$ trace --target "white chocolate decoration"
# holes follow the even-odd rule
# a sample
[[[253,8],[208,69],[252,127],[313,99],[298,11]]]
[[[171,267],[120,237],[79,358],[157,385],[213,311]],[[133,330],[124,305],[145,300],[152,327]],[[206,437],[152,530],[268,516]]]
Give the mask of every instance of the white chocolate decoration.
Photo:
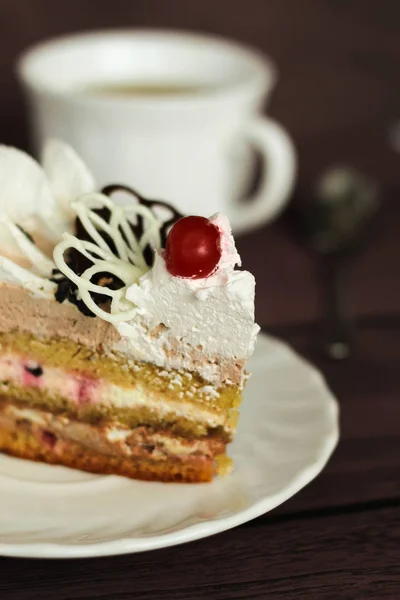
[[[87,166],[74,150],[70,146],[58,139],[49,139],[45,144],[42,155],[42,164],[52,195],[56,199],[58,207],[62,214],[65,221],[73,222],[75,216],[71,205],[71,201],[84,194],[93,192],[97,189],[94,178]]]
[[[137,308],[125,298],[126,289],[141,278],[149,269],[144,256],[144,250],[150,242],[153,249],[160,249],[161,243],[160,231],[162,224],[148,207],[138,204],[132,204],[124,207],[116,205],[109,197],[99,194],[86,194],[70,204],[93,241],[81,240],[67,233],[63,235],[63,240],[54,248],[54,260],[58,269],[78,287],[78,296],[95,315],[111,323],[116,323],[134,318]],[[67,251],[73,248],[94,263],[79,276],[68,265],[65,258]],[[92,283],[93,276],[99,273],[108,273],[123,281],[124,286],[117,290]],[[111,299],[110,312],[104,310],[94,302],[91,293],[106,295]],[[138,216],[143,219],[143,234],[138,240],[131,228],[131,223],[135,224]],[[95,212],[96,209],[108,209],[110,213],[108,222]],[[106,234],[111,240],[115,249],[111,248],[101,233]]]

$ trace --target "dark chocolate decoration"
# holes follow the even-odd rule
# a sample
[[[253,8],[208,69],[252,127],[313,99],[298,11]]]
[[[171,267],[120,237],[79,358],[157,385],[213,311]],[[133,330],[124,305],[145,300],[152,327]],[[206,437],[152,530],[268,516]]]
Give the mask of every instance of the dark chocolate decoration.
[[[43,370],[39,365],[36,367],[31,368],[25,365],[25,370],[35,377],[37,378],[42,376],[43,374]]]
[[[124,192],[130,194],[137,202],[152,210],[158,207],[166,209],[170,212],[170,216],[162,224],[160,229],[161,247],[165,247],[168,231],[171,226],[178,220],[184,216],[170,204],[163,201],[146,199],[133,189],[127,186],[116,184],[105,186],[100,192],[110,197],[117,192]],[[57,269],[53,269],[51,281],[57,283],[57,290],[54,297],[60,304],[67,300],[73,304],[86,316],[93,317],[95,316],[82,300],[77,299],[77,286]],[[70,249],[66,261],[68,265],[76,274],[80,275],[93,264],[90,260],[75,249]],[[93,284],[103,285],[112,290],[120,289],[124,284],[119,278],[108,272],[96,274],[92,279]],[[75,234],[78,239],[88,241],[94,241],[84,227],[78,217],[75,222]],[[136,238],[140,239],[144,232],[144,218],[138,215],[136,224],[130,223],[132,231]],[[154,258],[154,249],[148,244],[144,250],[143,255],[147,265],[151,268]],[[110,303],[110,296],[92,293],[93,300],[99,305],[106,305]],[[109,235],[103,231],[98,231],[113,252],[117,252],[115,246]],[[93,210],[108,223],[110,217],[110,211],[106,208]],[[126,242],[124,232],[120,230]]]
[[[135,198],[139,204],[142,204],[151,210],[157,207],[167,209],[171,214],[170,218],[163,222],[160,230],[161,240],[161,246],[165,247],[168,230],[175,222],[184,216],[184,215],[167,202],[160,200],[153,200],[145,198],[132,188],[127,186],[117,184],[113,184],[104,187],[100,192],[110,197],[114,192],[126,192]],[[132,225],[133,231],[139,239],[144,231],[143,218],[139,216],[137,225]],[[148,263],[150,267],[152,265]]]
[[[83,255],[76,249],[71,249],[68,264],[78,275],[80,275],[93,264],[92,261]],[[86,230],[79,218],[77,217],[75,221],[75,234],[78,239],[88,241],[95,242],[88,232]],[[111,237],[105,231],[99,231],[100,235],[107,243],[113,253],[117,252],[116,251],[115,245]],[[95,213],[108,223],[110,218],[110,211],[106,208],[93,210],[94,214]]]
[[[95,316],[86,305],[83,301],[78,299],[76,294],[77,290],[77,286],[62,273],[57,269],[53,269],[52,274],[51,281],[57,284],[57,289],[55,293],[55,300],[61,304],[66,300],[75,305],[82,314],[89,317],[93,317]]]

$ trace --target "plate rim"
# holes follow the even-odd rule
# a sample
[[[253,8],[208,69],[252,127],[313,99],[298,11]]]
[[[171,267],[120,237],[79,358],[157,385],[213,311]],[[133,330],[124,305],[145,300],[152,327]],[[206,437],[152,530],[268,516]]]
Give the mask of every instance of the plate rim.
[[[276,344],[282,346],[307,368],[312,370],[320,375],[320,385],[324,389],[331,430],[326,435],[316,459],[298,471],[290,483],[282,490],[270,496],[261,499],[245,509],[228,516],[215,519],[210,519],[184,527],[177,531],[156,535],[146,538],[129,537],[89,544],[72,544],[33,542],[15,544],[0,542],[0,556],[6,557],[60,559],[73,558],[90,558],[131,554],[165,548],[206,538],[239,526],[269,512],[296,494],[318,476],[327,463],[338,443],[340,434],[339,429],[339,404],[326,382],[325,378],[319,370],[295,351],[290,345],[262,331],[258,336]]]

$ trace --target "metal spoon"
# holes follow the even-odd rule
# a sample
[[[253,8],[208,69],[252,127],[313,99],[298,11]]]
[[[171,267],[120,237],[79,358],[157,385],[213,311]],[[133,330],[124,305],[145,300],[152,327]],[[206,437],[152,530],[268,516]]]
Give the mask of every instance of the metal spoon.
[[[319,257],[321,280],[324,302],[324,349],[330,357],[337,360],[345,359],[351,353],[351,322],[347,313],[345,295],[345,277],[349,259],[365,240],[380,206],[379,191],[376,183],[349,167],[338,167],[327,171],[318,179],[311,200],[302,211],[301,218],[303,230],[312,249]]]

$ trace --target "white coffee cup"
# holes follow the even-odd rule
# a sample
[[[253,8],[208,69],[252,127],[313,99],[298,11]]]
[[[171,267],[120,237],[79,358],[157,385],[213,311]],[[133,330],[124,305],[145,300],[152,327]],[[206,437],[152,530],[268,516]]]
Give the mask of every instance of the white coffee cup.
[[[144,196],[172,201],[182,212],[208,216],[218,211],[228,214],[235,232],[245,231],[273,218],[284,206],[293,188],[296,168],[295,152],[290,137],[280,125],[260,113],[276,81],[276,69],[269,59],[257,52],[232,42],[209,36],[169,31],[137,30],[113,30],[73,35],[45,42],[26,51],[18,62],[18,72],[28,96],[34,143],[38,152],[46,138],[57,137],[71,144],[92,170],[99,184],[120,183],[132,186]],[[193,86],[201,91],[191,94],[145,95],[131,96],[84,93],[92,87],[134,83]],[[258,149],[265,162],[264,176],[252,201],[239,203],[239,198],[251,175],[251,147]]]

